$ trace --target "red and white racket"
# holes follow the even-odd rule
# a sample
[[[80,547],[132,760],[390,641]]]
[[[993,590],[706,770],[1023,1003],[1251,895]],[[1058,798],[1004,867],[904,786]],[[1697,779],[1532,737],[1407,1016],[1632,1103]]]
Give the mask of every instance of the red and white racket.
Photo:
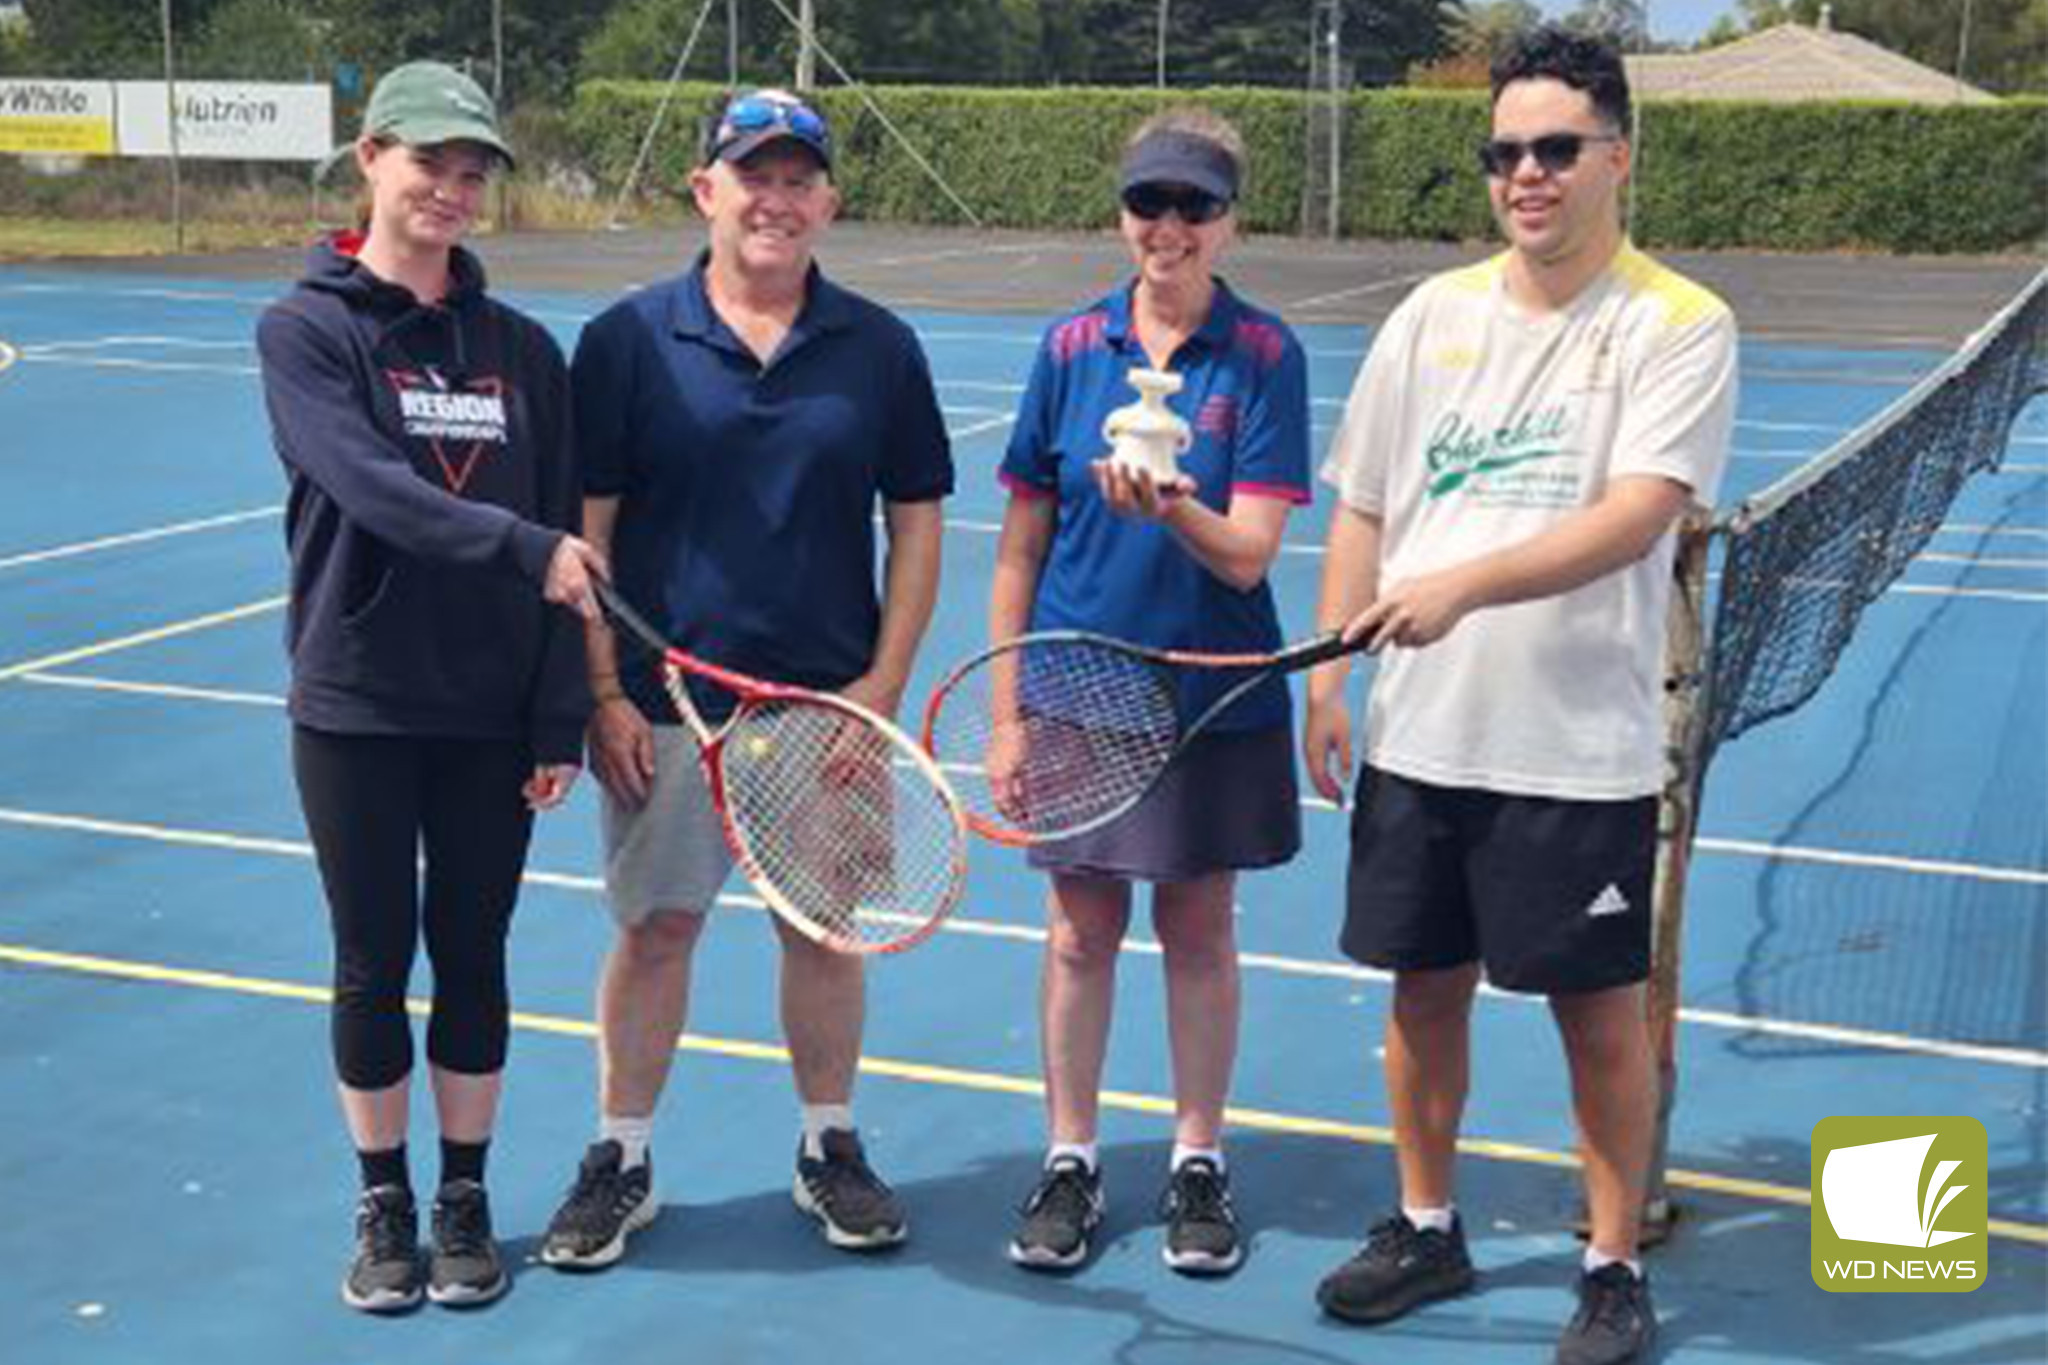
[[[957,903],[964,889],[967,842],[965,808],[933,759],[890,720],[843,696],[749,677],[697,658],[665,640],[607,584],[596,584],[604,610],[659,658],[666,692],[697,743],[704,774],[735,861],[773,912],[814,941],[847,953],[888,953],[908,948],[932,935]],[[687,677],[702,678],[733,694],[738,706],[716,728],[706,722],[688,693]]]

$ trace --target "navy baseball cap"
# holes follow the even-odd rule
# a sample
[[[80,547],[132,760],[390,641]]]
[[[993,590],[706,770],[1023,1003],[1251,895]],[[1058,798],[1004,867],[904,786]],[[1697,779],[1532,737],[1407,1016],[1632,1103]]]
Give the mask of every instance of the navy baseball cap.
[[[812,152],[828,172],[832,164],[832,138],[824,118],[796,95],[780,89],[766,88],[739,93],[726,102],[706,140],[704,161],[738,162],[773,142],[785,139],[795,141]]]

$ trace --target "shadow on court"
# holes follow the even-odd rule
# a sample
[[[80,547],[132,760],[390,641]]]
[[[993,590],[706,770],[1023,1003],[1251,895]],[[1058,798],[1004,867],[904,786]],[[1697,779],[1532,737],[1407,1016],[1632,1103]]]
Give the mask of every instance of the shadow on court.
[[[1581,1245],[1563,1228],[1577,1202],[1576,1174],[1467,1158],[1461,1167],[1461,1195],[1481,1287],[1470,1296],[1430,1306],[1394,1324],[1359,1329],[1321,1316],[1312,1300],[1315,1281],[1361,1242],[1365,1227],[1392,1205],[1392,1155],[1378,1149],[1346,1150],[1313,1138],[1245,1132],[1230,1142],[1231,1172],[1251,1250],[1244,1268],[1230,1280],[1207,1282],[1177,1277],[1159,1261],[1160,1229],[1153,1207],[1171,1146],[1162,1140],[1108,1144],[1102,1152],[1110,1206],[1090,1265],[1069,1276],[1025,1272],[1009,1264],[1002,1249],[1041,1160],[1036,1150],[979,1158],[946,1176],[901,1185],[914,1224],[911,1241],[896,1251],[859,1259],[825,1247],[779,1187],[711,1204],[669,1203],[661,1221],[635,1241],[631,1265],[639,1272],[678,1278],[755,1271],[791,1277],[793,1297],[805,1298],[804,1276],[854,1277],[868,1293],[890,1293],[892,1275],[921,1266],[982,1300],[1013,1300],[1037,1308],[1032,1335],[1071,1346],[1060,1354],[1023,1351],[1016,1360],[1089,1359],[1138,1365],[1333,1362],[1378,1358],[1423,1362],[1542,1360],[1572,1307],[1568,1289]],[[2040,1310],[2047,1256],[2038,1248],[1993,1241],[1985,1285],[1969,1294],[1821,1294],[1809,1280],[1807,1211],[1684,1191],[1685,1217],[1674,1240],[1648,1259],[1664,1327],[1656,1360],[1669,1354],[1824,1363],[1918,1359],[1954,1365],[2005,1365],[2048,1358],[2048,1324]],[[1746,1153],[1742,1169],[1803,1169],[1807,1151],[1771,1143],[1772,1150]],[[931,1329],[911,1308],[902,1319],[905,1331]],[[1786,1313],[1790,1297],[1810,1311]]]

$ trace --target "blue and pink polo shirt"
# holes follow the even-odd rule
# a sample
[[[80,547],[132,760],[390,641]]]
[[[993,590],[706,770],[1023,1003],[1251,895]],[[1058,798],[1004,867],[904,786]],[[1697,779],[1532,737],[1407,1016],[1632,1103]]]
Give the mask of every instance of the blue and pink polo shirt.
[[[1057,526],[1039,579],[1031,629],[1086,629],[1154,647],[1233,652],[1271,650],[1282,642],[1272,596],[1266,582],[1241,592],[1209,573],[1164,525],[1116,516],[1098,494],[1090,466],[1108,453],[1101,430],[1108,413],[1137,399],[1127,371],[1150,365],[1132,327],[1129,284],[1049,328],[1039,351],[999,475],[1014,497],[1058,499]],[[1236,496],[1268,497],[1303,506],[1311,500],[1306,360],[1294,335],[1278,317],[1243,302],[1219,279],[1208,319],[1169,361],[1184,386],[1167,404],[1192,425],[1194,441],[1179,463],[1197,485],[1195,496],[1221,514]],[[1246,729],[1289,723],[1287,691],[1278,681],[1235,705],[1218,723],[1221,728]],[[1181,697],[1192,717],[1216,694],[1216,683],[1197,681]]]

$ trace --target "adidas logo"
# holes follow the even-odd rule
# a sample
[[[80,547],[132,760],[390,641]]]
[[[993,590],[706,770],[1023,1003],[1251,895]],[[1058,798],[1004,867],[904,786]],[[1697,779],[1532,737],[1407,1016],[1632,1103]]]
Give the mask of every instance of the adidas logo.
[[[1631,909],[1630,903],[1617,886],[1610,882],[1587,907],[1586,912],[1587,917],[1599,917],[1625,913]]]

